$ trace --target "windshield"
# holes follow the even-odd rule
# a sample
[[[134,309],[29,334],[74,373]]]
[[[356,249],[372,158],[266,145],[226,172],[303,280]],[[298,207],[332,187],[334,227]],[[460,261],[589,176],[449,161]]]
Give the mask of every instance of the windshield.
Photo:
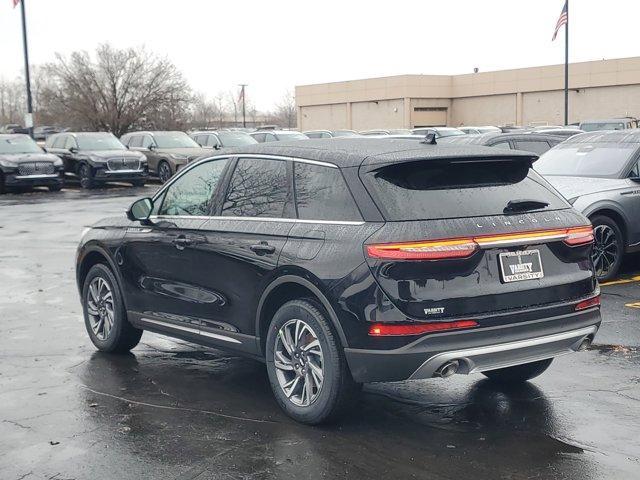
[[[38,145],[30,138],[26,136],[6,138],[0,140],[0,154],[9,154],[32,153],[42,153],[42,151]]]
[[[356,137],[360,136],[359,134],[353,131],[343,130],[338,130],[333,132],[333,136],[336,137]]]
[[[442,137],[455,136],[464,135],[466,134],[462,131],[454,128],[439,128],[436,130],[438,135]]]
[[[154,134],[155,141],[158,148],[165,148],[169,149],[176,148],[200,148],[200,146],[184,132],[160,132]]]
[[[92,150],[96,151],[105,150],[125,150],[126,148],[114,135],[77,135],[78,150]]]
[[[638,144],[610,144],[604,143],[580,144],[567,144],[559,146],[545,153],[534,165],[535,170],[544,175],[565,176],[618,178],[638,148]]]
[[[608,130],[624,130],[626,125],[622,122],[595,122],[593,123],[584,123],[580,125],[580,129],[587,132],[595,131]]]
[[[276,135],[278,135],[279,140],[298,140],[307,139],[309,138],[305,135],[301,133],[297,132],[280,132]]]
[[[234,147],[250,145],[256,144],[258,143],[254,138],[247,134],[242,132],[233,132],[219,131],[218,136],[224,147]]]

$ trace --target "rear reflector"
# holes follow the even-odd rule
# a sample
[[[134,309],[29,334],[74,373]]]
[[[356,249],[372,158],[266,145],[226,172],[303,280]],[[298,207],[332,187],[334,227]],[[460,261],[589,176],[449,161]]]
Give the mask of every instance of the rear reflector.
[[[578,311],[583,310],[601,305],[600,296],[601,295],[598,295],[594,297],[581,302],[576,305],[575,310],[576,311]]]
[[[369,331],[369,336],[398,336],[419,335],[425,333],[441,331],[453,330],[471,328],[478,326],[477,321],[467,320],[446,322],[437,322],[417,324],[406,324],[402,325],[386,324],[381,324],[377,323],[370,326]]]
[[[511,234],[478,236],[463,238],[433,240],[418,242],[379,244],[367,245],[366,249],[369,257],[392,260],[430,260],[459,259],[469,257],[481,248],[514,246],[554,241],[563,241],[571,247],[589,244],[594,241],[593,230],[591,226],[569,228],[521,232]]]

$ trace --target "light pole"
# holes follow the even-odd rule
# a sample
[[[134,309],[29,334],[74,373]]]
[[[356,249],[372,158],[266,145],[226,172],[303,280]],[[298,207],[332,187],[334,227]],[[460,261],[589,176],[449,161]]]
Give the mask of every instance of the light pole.
[[[243,128],[246,128],[246,117],[245,96],[245,88],[248,84],[238,84],[241,88],[242,106],[242,110]]]

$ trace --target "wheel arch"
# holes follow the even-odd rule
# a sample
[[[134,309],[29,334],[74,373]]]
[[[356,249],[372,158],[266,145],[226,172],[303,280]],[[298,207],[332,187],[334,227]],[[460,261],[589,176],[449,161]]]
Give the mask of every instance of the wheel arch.
[[[81,253],[77,266],[76,278],[79,291],[82,292],[84,281],[88,273],[93,266],[99,263],[106,264],[110,269],[118,282],[118,287],[122,291],[121,285],[122,285],[119,271],[116,267],[115,263],[107,251],[99,246],[95,245],[90,247],[89,247]],[[123,301],[125,301],[123,295]]]
[[[264,352],[264,346],[266,339],[266,330],[268,327],[268,320],[283,303],[298,298],[310,297],[316,299],[323,307],[328,314],[330,320],[339,336],[341,343],[344,348],[348,347],[347,339],[337,314],[331,303],[325,294],[313,283],[307,279],[296,275],[284,275],[277,278],[265,288],[258,303],[255,322],[255,331],[258,350],[262,355]]]
[[[622,233],[625,249],[629,242],[628,222],[623,212],[616,208],[610,205],[602,205],[595,208],[590,212],[585,214],[590,220],[597,216],[603,216],[613,219],[619,227]]]

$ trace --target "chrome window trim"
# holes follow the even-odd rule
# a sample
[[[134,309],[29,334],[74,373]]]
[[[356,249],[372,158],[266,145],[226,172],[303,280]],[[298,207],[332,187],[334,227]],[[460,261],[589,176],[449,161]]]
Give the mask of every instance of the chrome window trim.
[[[268,217],[247,217],[225,216],[200,216],[178,215],[174,216],[170,215],[154,215],[149,217],[150,220],[175,219],[209,220],[221,220],[244,221],[278,222],[292,223],[309,224],[343,225],[358,226],[364,225],[366,221],[343,221],[321,220],[298,219],[290,218]]]
[[[183,331],[207,337],[232,343],[241,344],[242,342],[234,338],[227,336],[205,331],[200,330],[196,328],[155,320],[149,319],[144,317],[139,320],[146,323],[158,325],[165,327],[172,328]]]
[[[188,164],[177,172],[152,198],[153,202],[163,194],[165,190],[171,186],[174,182],[189,170],[202,163],[215,160],[239,158],[256,158],[271,159],[304,163],[338,169],[338,166],[334,164],[320,161],[309,160],[295,157],[289,157],[277,155],[263,154],[241,154],[226,154],[216,155],[209,157],[204,157],[192,163]]]

